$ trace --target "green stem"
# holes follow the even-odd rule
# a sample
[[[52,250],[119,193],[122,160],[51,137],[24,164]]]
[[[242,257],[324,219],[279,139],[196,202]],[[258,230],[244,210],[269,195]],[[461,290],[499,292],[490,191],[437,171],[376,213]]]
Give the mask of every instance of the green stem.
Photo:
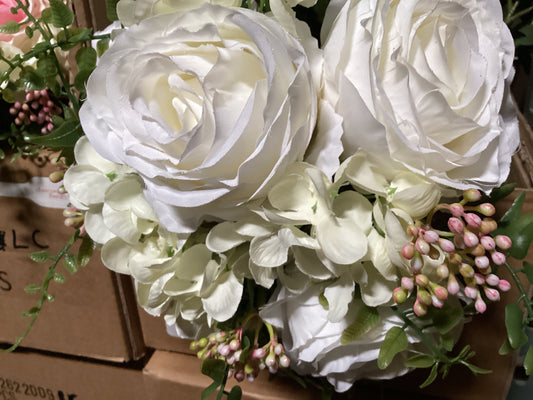
[[[433,353],[434,357],[440,359],[442,354],[440,351],[428,337],[419,327],[402,312],[395,306],[391,306],[392,310],[403,320],[406,325],[415,331],[415,332],[426,345],[430,350]]]
[[[511,275],[521,295],[518,301],[522,300],[524,302],[528,315],[528,321],[531,321],[533,318],[533,308],[530,300],[526,293],[516,272],[509,264],[508,262],[505,262],[505,266]]]
[[[508,24],[509,24],[518,18],[532,11],[533,11],[533,6],[531,6],[527,8],[513,15],[513,14],[507,15],[509,16],[505,19],[505,23]]]
[[[0,353],[6,353],[14,351],[18,347],[28,334],[32,328],[48,296],[48,292],[49,284],[53,279],[57,265],[62,258],[66,255],[73,244],[79,237],[79,230],[76,230],[65,246],[60,250],[52,260],[53,264],[49,268],[41,286],[41,295],[39,299],[36,312],[32,315],[31,320],[22,335],[16,339],[15,343],[11,346],[9,348],[0,350]]]

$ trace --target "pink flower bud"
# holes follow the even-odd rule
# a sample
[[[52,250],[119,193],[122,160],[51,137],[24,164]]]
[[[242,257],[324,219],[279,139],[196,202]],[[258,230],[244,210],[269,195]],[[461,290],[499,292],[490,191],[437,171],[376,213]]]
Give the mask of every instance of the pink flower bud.
[[[502,265],[506,262],[506,258],[504,254],[500,252],[496,251],[495,251],[491,253],[491,258],[495,265]]]
[[[418,300],[414,302],[413,310],[417,316],[424,316],[427,312],[427,306],[421,303]]]
[[[418,286],[426,287],[429,283],[429,280],[427,276],[422,274],[419,274],[415,276],[415,281]]]
[[[449,271],[448,267],[444,264],[441,264],[437,269],[437,274],[440,278],[445,279],[449,276]]]
[[[279,356],[283,351],[283,345],[279,343],[274,346],[274,353]]]
[[[474,269],[468,264],[464,263],[460,266],[459,270],[460,274],[464,277],[466,278],[470,278],[474,277],[474,273],[475,273]]]
[[[512,242],[510,238],[508,236],[504,235],[497,235],[494,240],[497,246],[498,247],[503,250],[507,250],[511,248],[512,244]]]
[[[464,226],[463,222],[459,219],[455,217],[451,217],[453,218],[449,218],[448,222],[448,226],[451,232],[455,233],[459,233],[463,232],[464,228]]]
[[[252,358],[255,359],[260,359],[264,357],[266,353],[266,350],[263,348],[257,348],[253,350],[252,354]]]
[[[470,286],[466,286],[464,290],[465,295],[470,298],[472,299],[476,299],[478,296],[478,289],[475,287]]]
[[[468,247],[474,247],[478,245],[479,241],[479,240],[478,236],[474,233],[469,231],[465,231],[464,234],[463,238],[464,244]]]
[[[279,364],[281,366],[279,367],[288,368],[290,364],[290,360],[289,359],[286,355],[282,355],[279,360]]]
[[[439,240],[439,245],[444,252],[450,253],[455,251],[455,247],[453,243],[449,240],[441,238]]]
[[[437,308],[442,308],[444,306],[444,302],[433,295],[432,298],[432,305]]]
[[[440,238],[438,233],[432,230],[426,230],[423,236],[425,241],[428,243],[435,243],[439,241],[439,237]]]
[[[481,243],[484,248],[489,251],[494,250],[496,246],[495,240],[490,236],[482,236],[480,240]]]
[[[472,188],[473,189],[469,189],[463,192],[463,198],[468,202],[476,202],[480,200],[482,196],[480,191]]]
[[[484,290],[484,292],[488,299],[492,301],[499,301],[500,299],[500,295],[499,291],[493,288],[485,287]]]
[[[410,243],[405,244],[402,249],[401,252],[402,256],[406,259],[409,260],[413,258],[415,254],[415,248],[413,243],[412,242],[408,242]]]
[[[223,342],[225,341],[226,333],[224,332],[218,332],[217,334],[216,332],[216,337],[215,337],[217,342]]]
[[[395,302],[395,303],[400,304],[404,303],[406,301],[408,293],[406,290],[401,287],[398,287],[393,290],[392,297]]]
[[[420,289],[417,292],[417,301],[418,301],[423,304],[428,305],[428,306],[432,304],[432,301],[431,296],[428,291]]]
[[[475,302],[475,306],[476,310],[480,313],[484,313],[486,311],[487,307],[485,302],[483,301],[481,297],[477,297],[476,301]]]
[[[445,288],[441,286],[437,286],[434,290],[435,296],[440,300],[446,300],[448,297],[448,292]]]
[[[485,249],[482,244],[478,244],[478,245],[471,249],[470,250],[470,254],[474,256],[482,256],[484,255],[486,250]]]
[[[402,277],[401,280],[401,287],[406,290],[409,291],[413,290],[414,286],[413,278],[407,277]]]
[[[228,355],[229,355],[230,351],[229,345],[226,345],[224,344],[218,347],[220,348],[216,349],[218,350],[219,354],[225,357]]]
[[[240,341],[238,339],[234,339],[230,342],[229,346],[232,351],[233,351],[237,350],[240,346]]]
[[[458,282],[454,275],[450,275],[448,279],[447,289],[449,294],[454,295],[456,295],[458,292],[459,294],[460,287]]]
[[[481,270],[483,270],[489,267],[490,263],[490,261],[488,257],[486,256],[477,256],[479,257],[475,257],[475,266]]]
[[[485,283],[485,279],[481,274],[477,273],[474,275],[474,279],[477,285],[483,285]]]
[[[54,171],[56,172],[52,172],[49,176],[49,178],[52,183],[57,183],[63,180],[64,176],[64,173],[61,171]]]
[[[477,229],[481,226],[482,220],[477,214],[473,213],[467,213],[463,216],[468,226]]]
[[[494,274],[491,274],[486,277],[486,283],[491,286],[496,286],[499,284],[500,280],[498,276]]]
[[[243,370],[240,370],[235,373],[234,377],[238,382],[242,382],[244,379],[245,375]]]
[[[419,230],[415,225],[409,225],[407,228],[407,233],[413,237],[414,238],[416,238],[418,236]]]
[[[489,217],[493,216],[495,214],[496,210],[493,204],[489,203],[483,203],[477,207],[477,211],[483,215]]]
[[[411,267],[414,273],[417,273],[422,269],[423,265],[422,259],[419,257],[414,257],[411,261]]]
[[[484,218],[481,225],[480,230],[481,234],[488,234],[492,232],[497,229],[497,222],[490,218]]]
[[[507,280],[501,279],[500,280],[498,284],[498,289],[503,292],[506,292],[510,290],[511,289],[511,285]]]
[[[459,203],[452,203],[454,204],[450,204],[449,209],[451,214],[455,217],[460,217],[463,215],[464,211],[464,207]]]
[[[274,367],[276,364],[276,358],[274,354],[272,353],[268,353],[270,354],[266,357],[265,362],[266,366],[270,368],[270,367]]]
[[[430,250],[430,246],[425,240],[420,237],[416,239],[415,245],[416,249],[422,254],[426,255],[428,254]]]

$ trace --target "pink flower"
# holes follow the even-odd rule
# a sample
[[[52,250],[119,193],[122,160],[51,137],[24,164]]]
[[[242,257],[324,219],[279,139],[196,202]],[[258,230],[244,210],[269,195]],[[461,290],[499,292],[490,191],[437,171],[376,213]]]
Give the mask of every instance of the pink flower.
[[[21,26],[19,32],[12,34],[0,34],[0,42],[8,43],[24,52],[28,52],[38,39],[38,35],[34,35],[34,37],[30,39],[25,32],[25,26]],[[12,20],[17,22],[21,22],[25,20],[25,15],[22,10],[18,10],[17,14],[12,14],[10,9],[17,6],[16,0],[0,0],[0,25]],[[43,10],[49,6],[48,0],[29,0],[29,10],[34,17],[39,18]]]

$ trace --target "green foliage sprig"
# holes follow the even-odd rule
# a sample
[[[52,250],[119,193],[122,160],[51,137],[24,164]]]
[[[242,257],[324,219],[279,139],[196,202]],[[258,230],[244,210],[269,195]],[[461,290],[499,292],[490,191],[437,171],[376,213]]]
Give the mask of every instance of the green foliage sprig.
[[[7,65],[7,69],[0,77],[2,100],[7,104],[23,100],[27,91],[48,90],[62,111],[61,115],[52,116],[53,128],[49,133],[43,135],[34,124],[17,126],[13,123],[8,127],[3,128],[0,137],[18,155],[30,155],[37,154],[45,148],[61,149],[68,158],[75,143],[83,134],[78,118],[79,110],[86,94],[85,89],[87,80],[96,65],[97,53],[90,45],[91,40],[109,40],[109,35],[94,35],[91,28],[74,27],[75,17],[71,9],[61,0],[50,0],[50,7],[43,10],[41,17],[35,18],[29,11],[27,1],[17,0],[17,6],[12,9],[13,14],[22,9],[27,18],[20,22],[10,21],[0,26],[0,33],[14,33],[25,27],[25,34],[31,38],[38,33],[40,40],[27,53],[9,58],[0,52],[0,60]],[[69,66],[67,71],[61,59],[68,59]]]

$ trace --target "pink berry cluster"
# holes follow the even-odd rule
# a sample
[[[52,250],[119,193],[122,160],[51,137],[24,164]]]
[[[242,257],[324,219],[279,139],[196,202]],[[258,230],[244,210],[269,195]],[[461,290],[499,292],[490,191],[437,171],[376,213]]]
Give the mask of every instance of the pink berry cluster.
[[[41,126],[41,133],[45,134],[49,132],[53,129],[52,116],[61,114],[62,110],[54,102],[50,97],[48,90],[44,89],[39,91],[27,91],[24,102],[16,101],[9,110],[10,114],[14,116],[14,122],[16,126],[29,125],[33,123]]]
[[[244,350],[242,347],[242,328],[227,332],[220,332],[214,333],[207,337],[191,343],[190,348],[193,350],[199,350],[197,356],[202,359],[211,358],[223,360],[230,366],[229,377],[233,376],[239,383],[245,379],[251,382],[255,380],[261,370],[268,368],[271,373],[276,373],[280,367],[287,368],[290,363],[289,359],[285,354],[282,344],[277,341],[277,338],[273,337],[268,343],[261,347],[256,344],[252,349]]]
[[[401,249],[401,256],[410,262],[412,276],[406,276],[401,279],[401,285],[394,290],[393,297],[396,303],[400,304],[406,301],[410,293],[416,290],[416,299],[412,310],[420,317],[426,314],[430,306],[442,308],[449,295],[456,295],[462,291],[466,297],[474,300],[476,310],[480,313],[484,313],[487,307],[485,300],[498,301],[501,293],[510,290],[510,283],[494,274],[492,268],[506,263],[505,251],[513,245],[509,237],[500,234],[493,238],[490,234],[497,229],[497,222],[491,218],[495,213],[495,207],[488,202],[473,206],[467,204],[481,200],[481,192],[472,188],[463,193],[463,199],[457,203],[439,205],[437,209],[451,214],[447,221],[449,231],[442,232],[432,228],[430,220],[426,225],[418,222],[408,227],[407,232],[413,239]],[[424,266],[424,255],[437,260],[442,252],[446,260],[433,271],[422,270]],[[433,281],[428,275],[435,276]]]

